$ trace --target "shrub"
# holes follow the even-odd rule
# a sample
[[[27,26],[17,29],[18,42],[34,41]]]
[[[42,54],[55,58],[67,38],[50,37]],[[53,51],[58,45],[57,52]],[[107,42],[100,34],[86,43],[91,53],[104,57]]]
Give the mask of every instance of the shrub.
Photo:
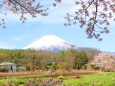
[[[0,72],[8,72],[9,71],[8,68],[3,67],[5,68],[0,68]]]
[[[91,64],[91,66],[94,70],[98,70],[101,69],[97,66],[93,64]]]
[[[58,76],[58,79],[62,81],[63,81],[64,77],[62,76]]]
[[[26,66],[26,70],[29,71],[30,71],[30,67],[28,66]]]
[[[87,65],[85,64],[86,65],[82,66],[82,69],[86,70],[87,69]]]
[[[52,64],[50,68],[50,70],[54,72],[56,69],[56,65],[54,64]]]

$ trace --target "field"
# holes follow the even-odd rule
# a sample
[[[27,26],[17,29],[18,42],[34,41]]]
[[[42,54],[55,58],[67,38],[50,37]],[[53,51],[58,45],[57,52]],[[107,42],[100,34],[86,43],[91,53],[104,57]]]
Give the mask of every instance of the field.
[[[94,75],[90,75],[83,78],[78,79],[74,79],[64,80],[65,81],[63,83],[67,86],[115,86],[115,73],[104,73],[97,75],[98,74]]]
[[[39,74],[13,74],[15,75],[9,74],[1,75],[0,78],[0,86],[115,86],[115,73],[109,72],[103,73],[105,72],[95,72],[83,71],[85,72],[81,71],[76,71],[72,72],[62,73],[61,75],[57,73],[48,75],[48,74],[39,75]]]

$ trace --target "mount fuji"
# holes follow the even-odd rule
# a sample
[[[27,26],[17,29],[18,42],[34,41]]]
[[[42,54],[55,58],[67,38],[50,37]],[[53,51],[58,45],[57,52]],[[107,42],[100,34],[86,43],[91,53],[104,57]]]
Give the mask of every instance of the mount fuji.
[[[48,35],[41,37],[41,38],[29,45],[24,48],[24,49],[28,49],[37,50],[46,51],[57,52],[61,50],[67,50],[71,48],[72,47],[74,46],[73,45],[58,37],[54,35]],[[74,47],[77,48],[75,45]]]

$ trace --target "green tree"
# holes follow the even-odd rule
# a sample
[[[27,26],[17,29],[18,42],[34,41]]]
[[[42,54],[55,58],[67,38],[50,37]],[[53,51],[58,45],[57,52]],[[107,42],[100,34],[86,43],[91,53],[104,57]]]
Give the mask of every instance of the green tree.
[[[87,54],[83,51],[79,51],[78,53],[77,51],[76,57],[74,59],[73,68],[75,69],[79,69],[77,70],[84,68],[85,70],[86,66],[87,62],[88,64],[88,58]]]

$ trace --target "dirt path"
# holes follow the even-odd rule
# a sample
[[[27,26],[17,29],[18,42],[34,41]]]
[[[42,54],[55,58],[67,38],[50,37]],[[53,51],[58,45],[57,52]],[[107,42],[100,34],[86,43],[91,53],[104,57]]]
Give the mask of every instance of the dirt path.
[[[14,77],[21,78],[19,77],[30,78],[34,78],[39,77],[37,78],[44,77],[55,77],[53,78],[60,76],[60,75],[64,76],[68,76],[79,77],[77,78],[81,77],[92,74],[98,74],[101,72],[91,71],[71,71],[67,72],[68,71],[64,72],[60,72],[62,73],[58,72],[59,73],[55,72],[51,74],[48,74],[36,72],[37,73],[33,72],[22,72],[8,73],[0,73],[0,78],[5,78],[3,77],[10,78]]]

